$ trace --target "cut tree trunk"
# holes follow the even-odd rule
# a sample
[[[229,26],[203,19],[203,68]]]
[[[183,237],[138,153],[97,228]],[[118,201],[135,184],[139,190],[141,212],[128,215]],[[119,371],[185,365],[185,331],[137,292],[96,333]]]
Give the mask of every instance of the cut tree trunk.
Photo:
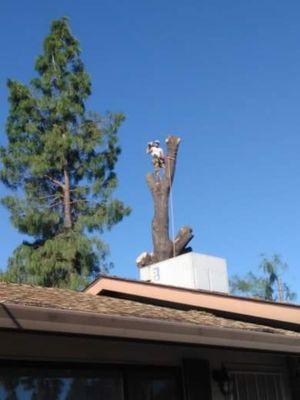
[[[136,260],[139,267],[152,264],[156,262],[162,261],[181,254],[187,251],[187,245],[193,237],[192,229],[188,227],[181,228],[175,238],[170,239],[169,234],[169,207],[170,193],[174,178],[178,148],[180,142],[180,138],[175,136],[170,136],[166,139],[167,153],[165,161],[165,168],[161,177],[159,174],[151,173],[147,174],[146,180],[154,201],[154,216],[152,222],[152,229],[153,253],[144,253]]]

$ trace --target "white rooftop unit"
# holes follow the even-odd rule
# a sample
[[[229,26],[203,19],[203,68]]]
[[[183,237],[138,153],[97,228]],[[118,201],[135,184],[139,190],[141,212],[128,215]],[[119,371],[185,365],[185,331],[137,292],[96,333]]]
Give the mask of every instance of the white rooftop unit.
[[[194,289],[202,289],[211,291],[228,293],[229,290],[228,283],[227,267],[225,259],[208,255],[191,252],[164,261],[140,268],[140,280],[149,281],[155,283]]]

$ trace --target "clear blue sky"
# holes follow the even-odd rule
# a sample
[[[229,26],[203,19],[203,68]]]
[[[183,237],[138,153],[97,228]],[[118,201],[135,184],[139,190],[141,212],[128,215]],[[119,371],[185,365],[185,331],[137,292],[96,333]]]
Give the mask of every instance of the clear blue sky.
[[[111,247],[111,258],[115,265],[114,274],[136,278],[135,258],[140,252],[151,249],[150,223],[152,214],[152,204],[143,176],[152,167],[144,151],[146,142],[173,133],[182,136],[174,193],[176,228],[188,223],[194,228],[195,236],[192,244],[195,251],[221,256],[227,259],[230,274],[243,273],[257,267],[260,252],[281,254],[290,266],[286,279],[300,299],[300,7],[299,1],[245,0],[146,0],[42,0],[2,0],[0,7],[0,123],[1,129],[0,142],[5,144],[5,121],[7,114],[7,99],[6,78],[11,77],[27,82],[33,75],[33,65],[52,19],[67,15],[71,18],[72,30],[81,43],[83,58],[93,81],[93,94],[88,106],[96,111],[123,111],[128,118],[119,132],[123,151],[118,166],[120,184],[117,195],[133,208],[132,214],[105,236]],[[14,248],[22,239],[10,224],[8,213],[0,208],[0,265],[5,266],[7,258]],[[0,186],[0,195],[6,190]]]

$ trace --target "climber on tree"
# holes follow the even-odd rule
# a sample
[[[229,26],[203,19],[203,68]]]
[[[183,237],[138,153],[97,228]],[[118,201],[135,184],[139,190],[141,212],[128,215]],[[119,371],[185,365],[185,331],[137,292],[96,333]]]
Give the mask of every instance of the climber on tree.
[[[165,159],[163,150],[160,146],[160,142],[158,140],[154,140],[156,141],[148,142],[146,150],[147,154],[150,154],[152,157],[152,162],[157,175],[158,174],[160,169],[164,168],[165,166]]]

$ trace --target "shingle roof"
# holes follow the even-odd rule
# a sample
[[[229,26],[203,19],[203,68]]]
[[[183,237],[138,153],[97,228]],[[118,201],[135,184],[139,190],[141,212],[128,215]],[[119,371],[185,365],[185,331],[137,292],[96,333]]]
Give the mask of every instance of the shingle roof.
[[[95,313],[101,315],[122,316],[176,322],[188,323],[201,326],[209,326],[247,331],[268,333],[296,337],[300,338],[300,333],[289,330],[274,328],[269,326],[219,317],[207,312],[196,310],[180,310],[172,308],[142,303],[135,301],[102,296],[95,296],[90,294],[63,289],[39,287],[35,286],[7,283],[0,282],[0,303],[27,306],[82,312]]]

